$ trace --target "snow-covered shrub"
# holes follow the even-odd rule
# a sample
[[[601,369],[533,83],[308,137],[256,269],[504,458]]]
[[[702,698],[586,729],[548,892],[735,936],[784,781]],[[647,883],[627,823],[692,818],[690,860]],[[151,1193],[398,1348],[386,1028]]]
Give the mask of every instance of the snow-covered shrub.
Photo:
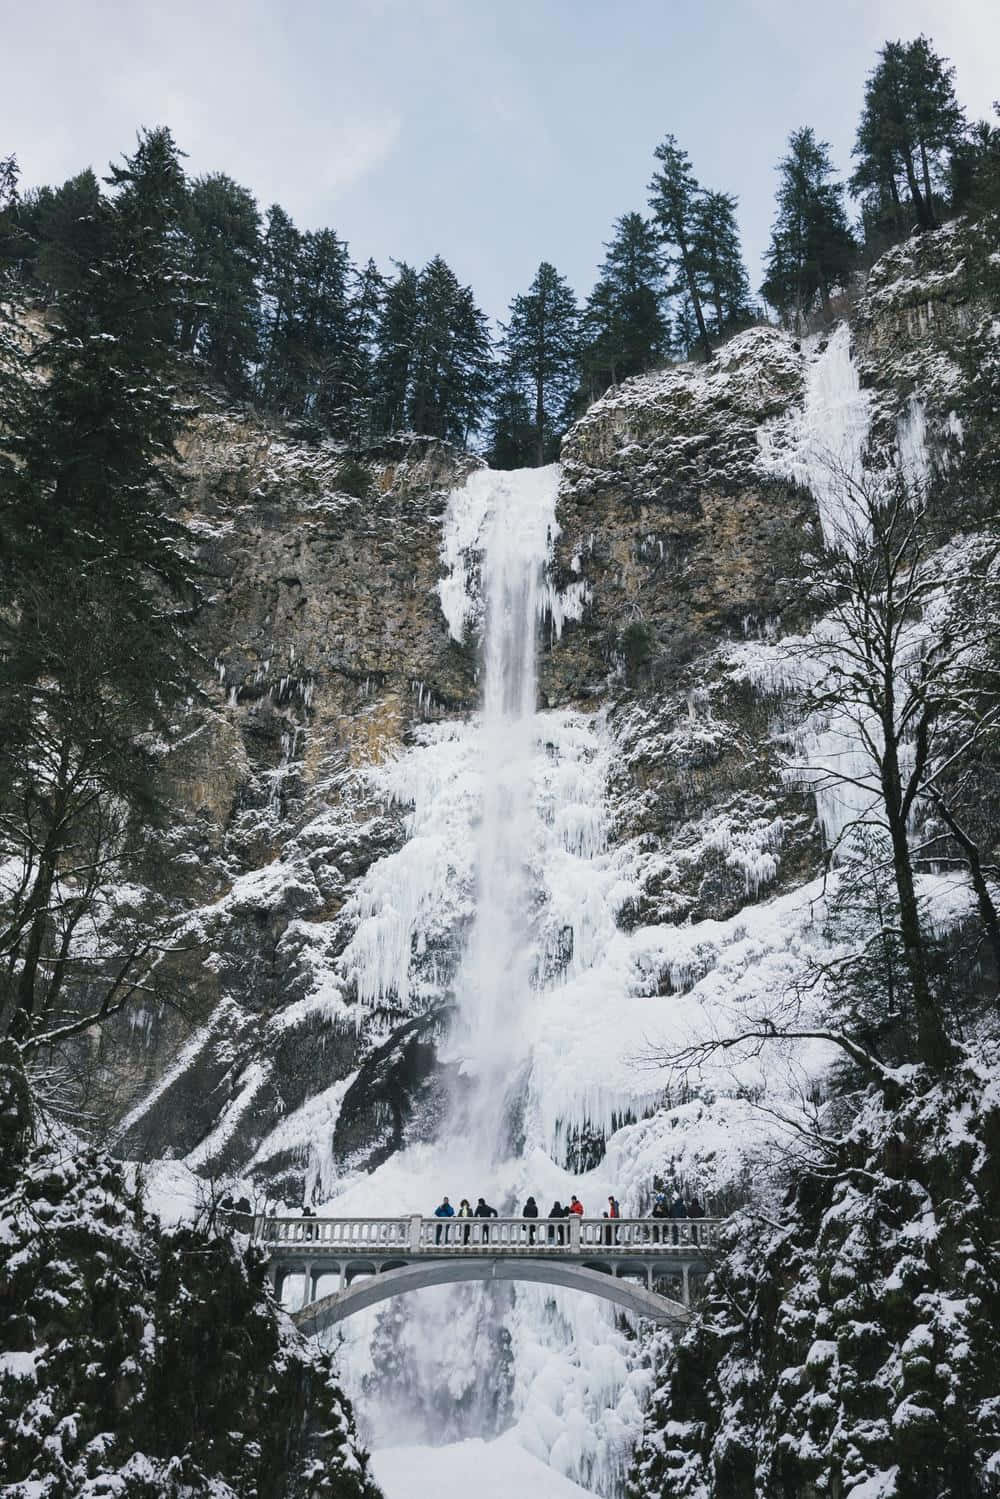
[[[628,1487],[633,1499],[919,1499],[972,1499],[997,1493],[996,1453],[1000,1448],[996,1331],[1000,1317],[1000,1253],[995,1232],[1000,1203],[1000,1085],[987,1069],[967,1061],[944,1080],[929,1085],[921,1073],[900,1075],[902,1098],[891,1107],[873,1091],[827,1165],[803,1173],[788,1206],[782,1228],[748,1212],[732,1220],[725,1252],[692,1325],[675,1345],[661,1344],[658,1382]]]
[[[128,1189],[121,1165],[96,1152],[61,1156],[48,1147],[36,1151],[17,1189],[0,1204],[0,1432],[5,1499],[202,1499],[376,1499],[378,1491],[367,1475],[367,1458],[357,1445],[351,1408],[333,1381],[329,1359],[298,1336],[267,1295],[263,1267],[256,1253],[233,1239],[184,1229],[169,1234],[144,1212],[140,1195]]]

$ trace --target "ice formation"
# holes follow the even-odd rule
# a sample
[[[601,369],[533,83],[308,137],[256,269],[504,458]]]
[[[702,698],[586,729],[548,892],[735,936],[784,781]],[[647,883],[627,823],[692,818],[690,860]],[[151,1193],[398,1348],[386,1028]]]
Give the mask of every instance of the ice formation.
[[[816,500],[824,537],[828,546],[848,547],[858,525],[858,508],[852,501],[852,488],[861,478],[869,432],[871,402],[869,393],[861,388],[857,366],[852,356],[851,329],[845,321],[837,326],[822,351],[813,358],[806,371],[804,404],[800,410],[758,428],[758,442],[765,471],[794,480],[810,491]]]

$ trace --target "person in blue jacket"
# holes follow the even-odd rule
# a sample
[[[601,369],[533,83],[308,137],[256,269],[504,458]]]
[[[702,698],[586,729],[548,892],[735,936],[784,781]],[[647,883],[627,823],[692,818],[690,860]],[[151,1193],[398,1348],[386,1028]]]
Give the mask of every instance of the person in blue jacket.
[[[434,1211],[434,1216],[439,1219],[448,1219],[455,1216],[455,1211],[447,1196],[444,1196],[440,1204]],[[444,1223],[439,1223],[436,1230],[435,1244],[440,1244],[442,1240],[442,1234],[445,1230],[445,1242],[447,1242],[447,1235]]]

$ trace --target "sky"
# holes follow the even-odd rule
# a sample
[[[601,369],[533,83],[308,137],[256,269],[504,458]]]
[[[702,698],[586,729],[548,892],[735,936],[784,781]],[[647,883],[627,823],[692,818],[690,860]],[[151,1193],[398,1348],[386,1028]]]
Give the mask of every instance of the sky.
[[[993,0],[524,0],[112,0],[7,0],[4,21],[5,76],[0,106],[0,156],[16,152],[25,186],[59,182],[90,164],[99,172],[133,146],[138,126],[168,124],[187,157],[190,174],[222,170],[253,190],[262,207],[279,200],[302,228],[329,226],[349,241],[355,260],[424,262],[440,252],[492,318],[503,317],[511,297],[527,288],[540,260],[553,262],[583,298],[589,290],[616,217],[645,206],[655,147],[668,132],[678,136],[703,186],[737,193],[746,260],[756,287],[769,234],[777,164],[791,129],[811,124],[846,174],[867,73],[883,40],[926,33],[957,68],[958,95],[972,117],[985,117],[1000,89],[1000,4]]]

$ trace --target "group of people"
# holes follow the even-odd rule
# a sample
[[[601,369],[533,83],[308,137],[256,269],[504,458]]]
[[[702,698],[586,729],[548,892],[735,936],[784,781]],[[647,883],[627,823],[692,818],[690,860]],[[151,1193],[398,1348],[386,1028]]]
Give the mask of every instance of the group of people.
[[[576,1216],[582,1219],[585,1215],[584,1205],[575,1194],[566,1206],[556,1199],[546,1215],[547,1225],[546,1230],[539,1230],[533,1221],[541,1218],[536,1199],[529,1195],[522,1208],[521,1217],[528,1221],[528,1242],[533,1245],[542,1231],[550,1243],[565,1244],[568,1240],[568,1230],[561,1221]],[[686,1200],[678,1188],[671,1197],[665,1190],[657,1189],[650,1215],[653,1219],[673,1221],[673,1240],[676,1244],[680,1236],[678,1225],[681,1220],[700,1219],[705,1216],[705,1209],[695,1194]],[[462,1198],[457,1211],[446,1195],[433,1212],[438,1220],[461,1219],[487,1220],[498,1217],[497,1211],[480,1196],[474,1209],[467,1198]],[[618,1200],[612,1193],[608,1198],[608,1206],[602,1213],[602,1218],[608,1220],[604,1240],[609,1244],[615,1240],[612,1222],[621,1216]],[[463,1235],[458,1239],[439,1222],[434,1242],[470,1242],[471,1224],[466,1226]],[[489,1230],[484,1222],[475,1242],[489,1243]],[[697,1230],[693,1228],[689,1231],[697,1243]]]
[[[473,1210],[468,1199],[462,1198],[457,1211],[446,1195],[433,1212],[437,1219],[487,1219],[499,1217],[497,1211],[480,1196]],[[567,1232],[560,1221],[574,1216],[585,1217],[584,1205],[576,1195],[571,1195],[570,1202],[565,1206],[557,1199],[547,1214],[548,1223],[547,1236],[549,1242],[564,1243]],[[541,1217],[535,1197],[529,1195],[524,1204],[521,1216],[529,1221],[528,1243],[536,1243],[536,1227],[531,1221]],[[609,1206],[602,1216],[610,1220],[620,1217],[619,1203],[611,1194],[608,1199]],[[449,1237],[443,1223],[439,1223],[435,1235],[435,1243],[447,1242]],[[489,1230],[483,1223],[480,1242],[489,1242]],[[470,1243],[470,1228],[466,1226],[461,1242]]]
[[[436,1218],[445,1220],[453,1218],[485,1220],[498,1217],[497,1209],[486,1203],[484,1197],[480,1196],[474,1210],[468,1199],[462,1198],[457,1212],[446,1195],[433,1213]],[[436,1232],[436,1243],[441,1243],[443,1237],[448,1238],[443,1225],[439,1223]],[[464,1242],[468,1244],[470,1236],[470,1225],[464,1228]],[[482,1231],[482,1242],[488,1242],[488,1230],[484,1223]]]

